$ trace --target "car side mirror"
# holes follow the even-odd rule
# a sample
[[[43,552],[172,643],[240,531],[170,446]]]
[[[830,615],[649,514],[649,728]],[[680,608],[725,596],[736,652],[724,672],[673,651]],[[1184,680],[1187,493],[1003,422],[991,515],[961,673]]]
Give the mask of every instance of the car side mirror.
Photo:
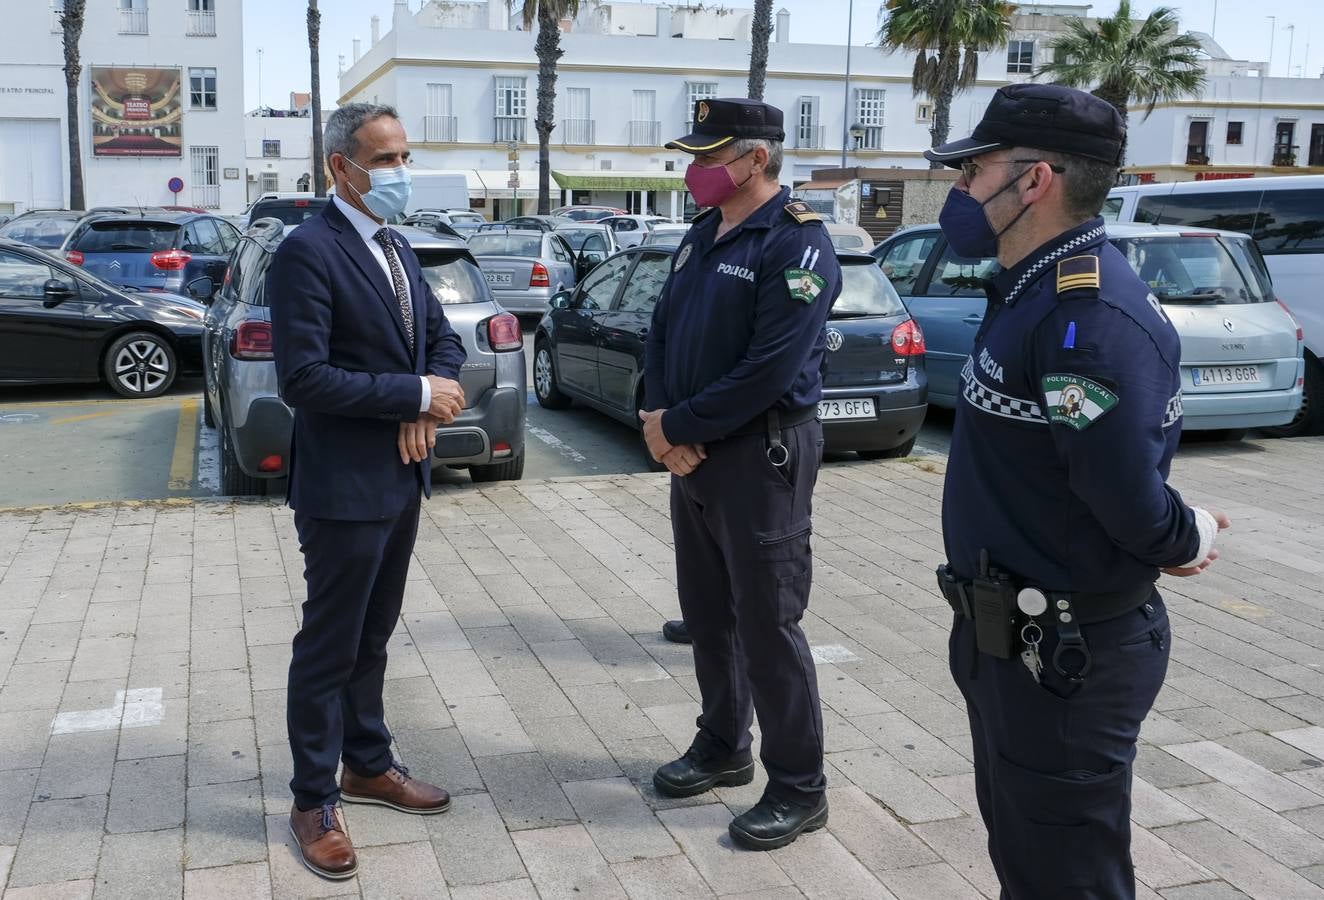
[[[215,285],[212,279],[208,276],[201,276],[188,282],[186,286],[186,289],[192,298],[201,302],[208,303],[213,299],[215,292]]]
[[[46,308],[52,308],[75,296],[76,292],[72,286],[56,278],[52,278],[45,281],[43,287],[43,303]]]
[[[570,308],[572,295],[570,291],[561,291],[552,296],[549,301],[550,307],[554,309],[562,310]]]

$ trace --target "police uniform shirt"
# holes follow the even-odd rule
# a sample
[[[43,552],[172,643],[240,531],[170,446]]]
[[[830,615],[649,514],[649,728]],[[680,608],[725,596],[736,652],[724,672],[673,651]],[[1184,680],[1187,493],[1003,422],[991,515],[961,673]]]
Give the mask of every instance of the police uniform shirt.
[[[1193,513],[1166,481],[1180,434],[1181,406],[1179,337],[1156,298],[1139,280],[1121,253],[1105,240],[1103,220],[1097,218],[1059,236],[986,284],[989,306],[962,374],[943,502],[943,525],[947,556],[956,573],[967,578],[977,573],[980,550],[987,550],[992,562],[1034,583],[1053,590],[1099,592],[1133,588],[1157,579],[1157,568],[1188,564],[1200,545]]]
[[[816,404],[822,395],[821,375],[827,314],[840,291],[840,269],[828,235],[820,220],[801,204],[790,205],[790,189],[785,188],[720,239],[715,236],[722,220],[719,210],[709,210],[696,219],[673,258],[672,269],[654,311],[645,362],[646,408],[667,410],[661,421],[666,439],[674,444],[704,443],[724,438],[770,408],[797,409]]]

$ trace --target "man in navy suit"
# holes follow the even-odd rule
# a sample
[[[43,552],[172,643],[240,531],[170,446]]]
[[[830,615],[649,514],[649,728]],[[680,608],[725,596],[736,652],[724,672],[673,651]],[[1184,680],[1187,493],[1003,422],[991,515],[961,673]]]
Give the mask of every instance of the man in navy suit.
[[[451,805],[448,792],[411,777],[392,757],[382,698],[387,643],[399,616],[419,518],[420,494],[430,494],[429,454],[438,424],[450,423],[466,402],[457,378],[467,354],[424,278],[410,245],[382,223],[405,208],[409,190],[408,147],[404,130],[391,107],[357,103],[338,108],[327,121],[324,145],[337,192],[322,214],[295,228],[278,247],[265,289],[272,311],[275,361],[283,400],[295,411],[288,499],[305,560],[306,600],[289,672],[287,722],[293,761],[291,829],[307,867],[328,878],[350,878],[358,867],[338,801],[373,803],[416,814],[442,813]],[[336,768],[343,761],[343,773],[337,785]]]

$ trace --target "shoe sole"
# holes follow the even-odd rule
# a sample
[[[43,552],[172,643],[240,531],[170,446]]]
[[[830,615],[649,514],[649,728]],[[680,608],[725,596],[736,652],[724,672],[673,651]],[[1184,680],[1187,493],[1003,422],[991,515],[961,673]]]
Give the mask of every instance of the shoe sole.
[[[384,806],[405,813],[417,815],[434,815],[446,812],[450,809],[451,803],[449,799],[444,806],[428,808],[422,808],[408,807],[378,798],[348,794],[342,791],[340,796],[343,801],[352,803]]]
[[[708,791],[717,786],[743,786],[752,782],[754,775],[754,765],[752,762],[744,767],[717,773],[704,781],[687,787],[672,785],[655,772],[653,780],[655,788],[659,794],[672,798],[683,798],[697,795]]]
[[[327,879],[338,881],[346,880],[354,877],[358,871],[357,862],[353,868],[344,872],[332,872],[316,866],[307,859],[291,825],[289,829],[291,836],[294,840],[295,846],[298,851],[300,860],[306,868],[315,874]]]
[[[738,844],[746,849],[758,851],[774,850],[792,844],[801,834],[812,832],[823,828],[828,822],[828,809],[824,808],[820,813],[807,820],[801,827],[786,835],[775,838],[761,838],[740,829],[732,822],[728,830],[733,840]]]

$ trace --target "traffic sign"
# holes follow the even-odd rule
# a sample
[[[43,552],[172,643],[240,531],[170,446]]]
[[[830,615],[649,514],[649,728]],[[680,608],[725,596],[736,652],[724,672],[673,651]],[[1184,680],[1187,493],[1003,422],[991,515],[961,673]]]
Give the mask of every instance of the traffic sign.
[[[168,189],[174,194],[179,194],[184,188],[184,182],[180,177],[176,176],[170,178],[167,185]]]

